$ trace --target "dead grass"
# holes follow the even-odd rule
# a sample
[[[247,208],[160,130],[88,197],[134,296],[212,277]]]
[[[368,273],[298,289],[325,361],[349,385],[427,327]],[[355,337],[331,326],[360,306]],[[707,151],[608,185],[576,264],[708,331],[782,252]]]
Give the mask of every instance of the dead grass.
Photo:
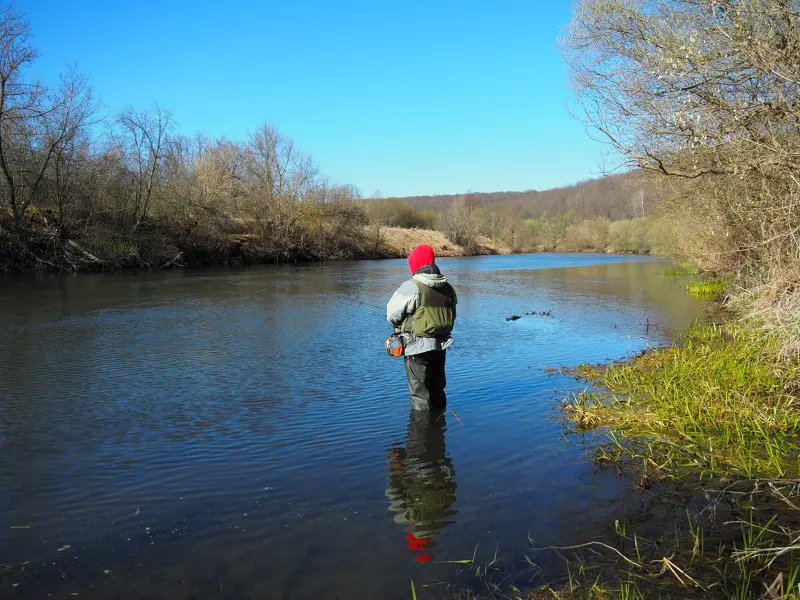
[[[776,256],[753,269],[754,274],[748,274],[745,268],[738,289],[733,289],[728,303],[731,308],[746,319],[776,335],[781,341],[780,355],[800,362],[800,257],[795,252]]]
[[[394,227],[385,227],[381,229],[382,241],[381,246],[389,255],[406,256],[419,244],[427,244],[433,247],[437,256],[448,257],[465,256],[469,255],[464,248],[450,241],[444,233],[436,230],[414,229]],[[478,254],[512,254],[512,250],[504,244],[483,236],[478,236]]]

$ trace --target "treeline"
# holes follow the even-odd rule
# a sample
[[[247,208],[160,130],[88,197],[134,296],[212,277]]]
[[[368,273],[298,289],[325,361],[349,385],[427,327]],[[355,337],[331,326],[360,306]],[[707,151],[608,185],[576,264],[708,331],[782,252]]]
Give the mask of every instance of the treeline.
[[[568,210],[542,211],[532,218],[528,212],[501,205],[492,205],[482,201],[486,194],[467,194],[453,197],[434,207],[438,210],[417,208],[406,200],[396,198],[365,200],[364,204],[370,223],[377,228],[384,226],[442,230],[450,240],[471,252],[479,246],[479,239],[483,236],[500,242],[515,252],[535,252],[539,251],[649,253],[661,243],[660,220],[646,216],[612,220],[602,216],[584,217],[585,211]],[[555,196],[560,190],[553,190]],[[609,205],[615,200],[610,198]]]
[[[477,206],[490,211],[496,210],[520,214],[525,218],[537,217],[545,213],[559,214],[571,211],[581,218],[601,217],[610,221],[640,218],[649,214],[655,200],[654,195],[635,173],[622,173],[589,180],[568,186],[541,191],[532,190],[516,192],[471,193],[467,194]],[[386,199],[391,202],[403,202],[417,210],[426,211],[438,211],[455,200],[461,195],[435,195],[394,198]]]
[[[38,54],[29,43],[29,24],[11,8],[0,10],[0,270],[110,268],[135,266],[154,267],[191,262],[253,261],[351,258],[369,253],[370,241],[366,239],[367,212],[354,202],[359,193],[351,186],[334,184],[321,175],[313,160],[296,148],[292,140],[266,124],[258,127],[245,142],[175,135],[173,114],[157,106],[145,109],[130,108],[112,116],[103,113],[86,80],[73,71],[65,73],[55,88],[30,79],[27,70]]]
[[[570,211],[564,215],[542,215],[538,218],[526,222],[531,229],[534,243],[533,251],[597,252],[648,254],[660,244],[658,221],[647,217],[610,221],[602,217],[579,220],[570,217],[574,214]]]
[[[662,222],[649,216],[658,195],[650,180],[634,172],[626,172],[546,191],[507,192],[389,198],[376,198],[365,200],[371,224],[378,225],[442,230],[454,242],[470,251],[478,246],[478,239],[483,236],[499,241],[514,252],[535,252],[539,251],[649,253],[662,247]]]

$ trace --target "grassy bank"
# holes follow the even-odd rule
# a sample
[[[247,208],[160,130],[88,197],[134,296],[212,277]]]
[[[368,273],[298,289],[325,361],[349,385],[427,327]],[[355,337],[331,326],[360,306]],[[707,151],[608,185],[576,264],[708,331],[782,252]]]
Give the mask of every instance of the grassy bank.
[[[781,339],[767,333],[733,323],[691,328],[682,345],[649,352],[630,361],[601,367],[581,366],[574,372],[592,385],[564,402],[563,409],[573,430],[603,429],[609,441],[594,448],[595,463],[629,477],[633,485],[642,491],[642,505],[616,522],[613,539],[594,542],[570,552],[581,573],[552,596],[565,598],[800,598],[800,507],[800,409],[800,366],[780,357]]]
[[[748,331],[739,326],[730,325],[693,327],[682,346],[656,350],[627,362],[603,368],[582,367],[580,372],[600,386],[574,396],[563,408],[580,428],[609,427],[614,435],[625,440],[625,447],[613,455],[632,455],[633,447],[646,444],[642,457],[656,459],[660,476],[679,477],[687,474],[683,466],[689,465],[702,476],[722,475],[749,478],[767,476],[781,477],[798,475],[798,456],[794,438],[800,430],[800,413],[797,394],[800,369],[796,364],[773,359],[778,343],[767,335]]]

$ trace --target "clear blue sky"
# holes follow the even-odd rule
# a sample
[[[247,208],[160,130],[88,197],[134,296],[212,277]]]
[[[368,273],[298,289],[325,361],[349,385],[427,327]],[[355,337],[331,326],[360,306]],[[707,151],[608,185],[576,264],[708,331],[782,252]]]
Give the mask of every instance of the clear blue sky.
[[[106,0],[17,0],[16,8],[29,16],[33,43],[41,53],[33,71],[46,82],[53,82],[69,62],[87,77],[108,111],[115,112],[129,106],[143,108],[155,101],[174,113],[180,133],[244,140],[256,126],[266,121],[293,138],[334,182],[355,184],[367,196],[379,188],[385,196],[535,189],[546,189],[597,176],[605,147],[592,140],[564,108],[570,95],[556,40],[571,17],[569,0],[462,1],[438,0],[393,2],[243,1],[214,2],[175,0],[114,2]]]

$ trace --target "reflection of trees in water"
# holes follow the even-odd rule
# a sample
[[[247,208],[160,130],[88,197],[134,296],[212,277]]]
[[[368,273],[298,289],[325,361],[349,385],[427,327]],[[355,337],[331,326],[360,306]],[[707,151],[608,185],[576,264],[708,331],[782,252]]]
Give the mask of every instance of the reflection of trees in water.
[[[454,521],[450,518],[458,512],[452,509],[455,498],[454,468],[451,460],[447,457],[445,440],[446,422],[444,413],[411,410],[405,446],[388,448],[389,472],[387,492],[395,522],[407,526],[406,539],[410,550],[424,552],[415,556],[416,561],[425,562],[434,557],[430,550],[435,545],[433,539],[439,534],[442,528]]]

